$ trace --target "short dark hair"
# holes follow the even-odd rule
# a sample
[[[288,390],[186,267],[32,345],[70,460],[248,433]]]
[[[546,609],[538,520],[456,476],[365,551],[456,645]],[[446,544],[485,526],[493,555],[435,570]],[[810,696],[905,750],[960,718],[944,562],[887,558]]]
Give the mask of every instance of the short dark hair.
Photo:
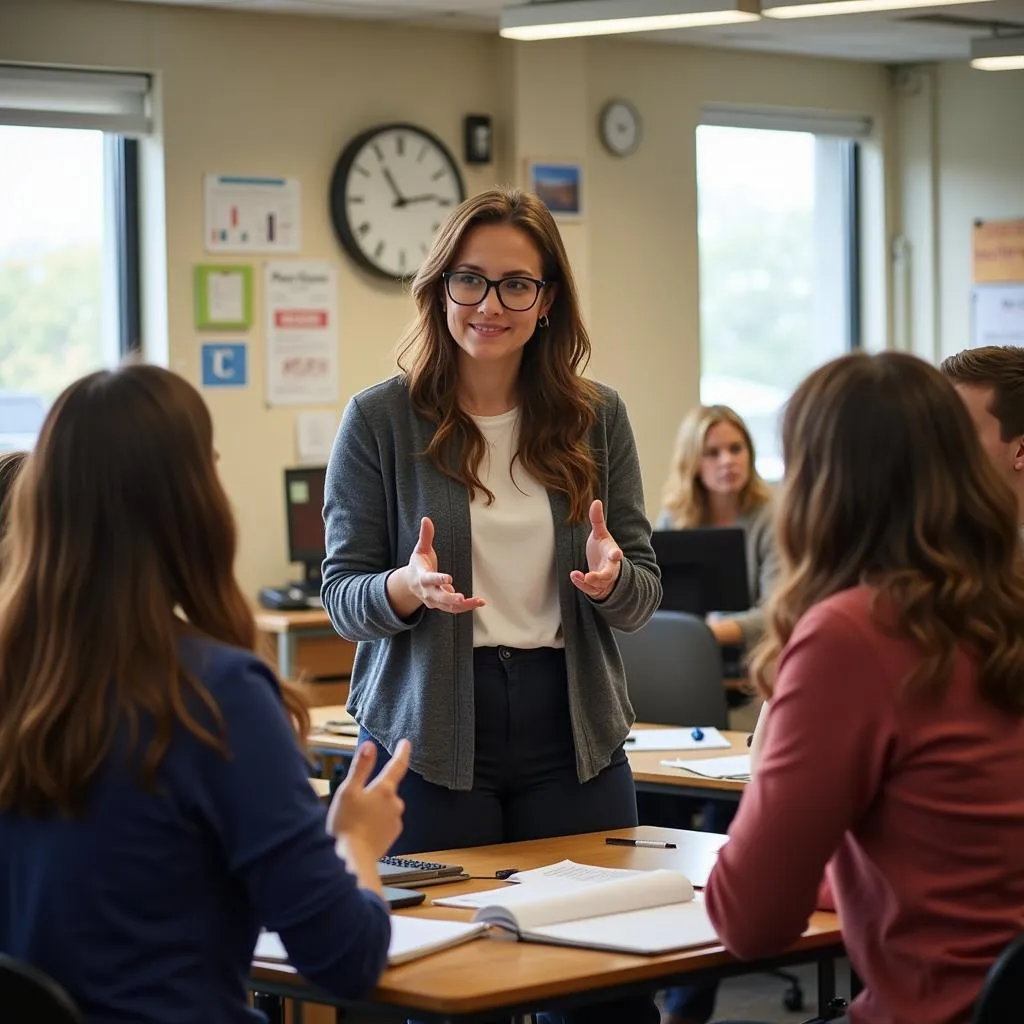
[[[955,384],[992,388],[993,395],[987,409],[999,422],[1002,441],[1009,441],[1024,434],[1024,347],[1008,346],[986,346],[964,350],[943,360],[939,369]]]

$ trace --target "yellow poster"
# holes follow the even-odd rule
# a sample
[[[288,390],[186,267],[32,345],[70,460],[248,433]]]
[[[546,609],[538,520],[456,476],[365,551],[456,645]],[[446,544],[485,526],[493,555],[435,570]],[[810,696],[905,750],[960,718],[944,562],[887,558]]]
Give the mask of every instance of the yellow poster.
[[[1024,218],[1020,219],[975,222],[973,234],[973,272],[975,284],[998,283],[1024,283]]]

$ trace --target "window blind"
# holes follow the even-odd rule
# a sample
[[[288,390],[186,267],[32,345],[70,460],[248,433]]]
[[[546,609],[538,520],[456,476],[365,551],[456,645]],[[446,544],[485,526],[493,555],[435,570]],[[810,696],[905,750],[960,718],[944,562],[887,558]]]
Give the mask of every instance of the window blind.
[[[0,64],[0,123],[26,126],[93,129],[130,136],[146,135],[151,129],[149,76],[142,74],[76,70]]]
[[[701,108],[701,123],[714,126],[807,132],[818,135],[854,139],[863,139],[872,135],[873,121],[870,116],[791,108],[736,107],[709,103]]]

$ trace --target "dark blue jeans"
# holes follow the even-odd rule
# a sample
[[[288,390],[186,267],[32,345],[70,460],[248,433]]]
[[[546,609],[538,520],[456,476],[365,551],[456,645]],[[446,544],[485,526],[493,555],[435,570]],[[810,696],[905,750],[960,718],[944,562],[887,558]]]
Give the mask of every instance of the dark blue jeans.
[[[474,654],[475,724],[474,787],[469,791],[453,790],[428,782],[410,770],[399,789],[406,806],[402,835],[389,852],[397,854],[513,842],[626,827],[637,824],[635,788],[624,750],[615,751],[610,764],[595,779],[579,783],[569,713],[564,651],[556,649],[519,650],[500,648],[477,648]],[[390,755],[378,744],[378,769]],[[360,741],[374,738],[360,729]]]
[[[617,829],[637,824],[635,789],[628,761],[621,747],[604,770],[586,783],[579,783],[569,712],[565,656],[561,649],[519,650],[496,646],[474,650],[475,741],[474,784],[470,791],[458,791],[430,783],[410,770],[398,789],[406,807],[402,835],[389,852],[408,854]],[[637,998],[565,1013],[541,1015],[546,1024],[602,1024],[621,1021],[658,1024],[659,1015],[652,999]],[[378,745],[380,768],[390,755]],[[360,741],[373,738],[360,729]]]

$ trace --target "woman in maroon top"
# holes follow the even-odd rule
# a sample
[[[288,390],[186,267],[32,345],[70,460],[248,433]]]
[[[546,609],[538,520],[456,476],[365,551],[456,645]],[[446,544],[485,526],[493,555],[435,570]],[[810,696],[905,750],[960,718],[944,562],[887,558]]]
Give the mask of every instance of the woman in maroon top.
[[[851,1024],[965,1024],[988,970],[1024,922],[1024,571],[1018,548],[1016,500],[983,453],[962,401],[938,371],[908,354],[846,356],[813,372],[793,395],[782,422],[786,475],[776,515],[781,574],[770,605],[768,635],[754,658],[754,678],[770,703],[770,715],[760,724],[754,773],[706,891],[707,908],[726,947],[742,958],[780,953],[798,939],[813,911],[826,864],[849,956],[866,987],[848,1010]]]

